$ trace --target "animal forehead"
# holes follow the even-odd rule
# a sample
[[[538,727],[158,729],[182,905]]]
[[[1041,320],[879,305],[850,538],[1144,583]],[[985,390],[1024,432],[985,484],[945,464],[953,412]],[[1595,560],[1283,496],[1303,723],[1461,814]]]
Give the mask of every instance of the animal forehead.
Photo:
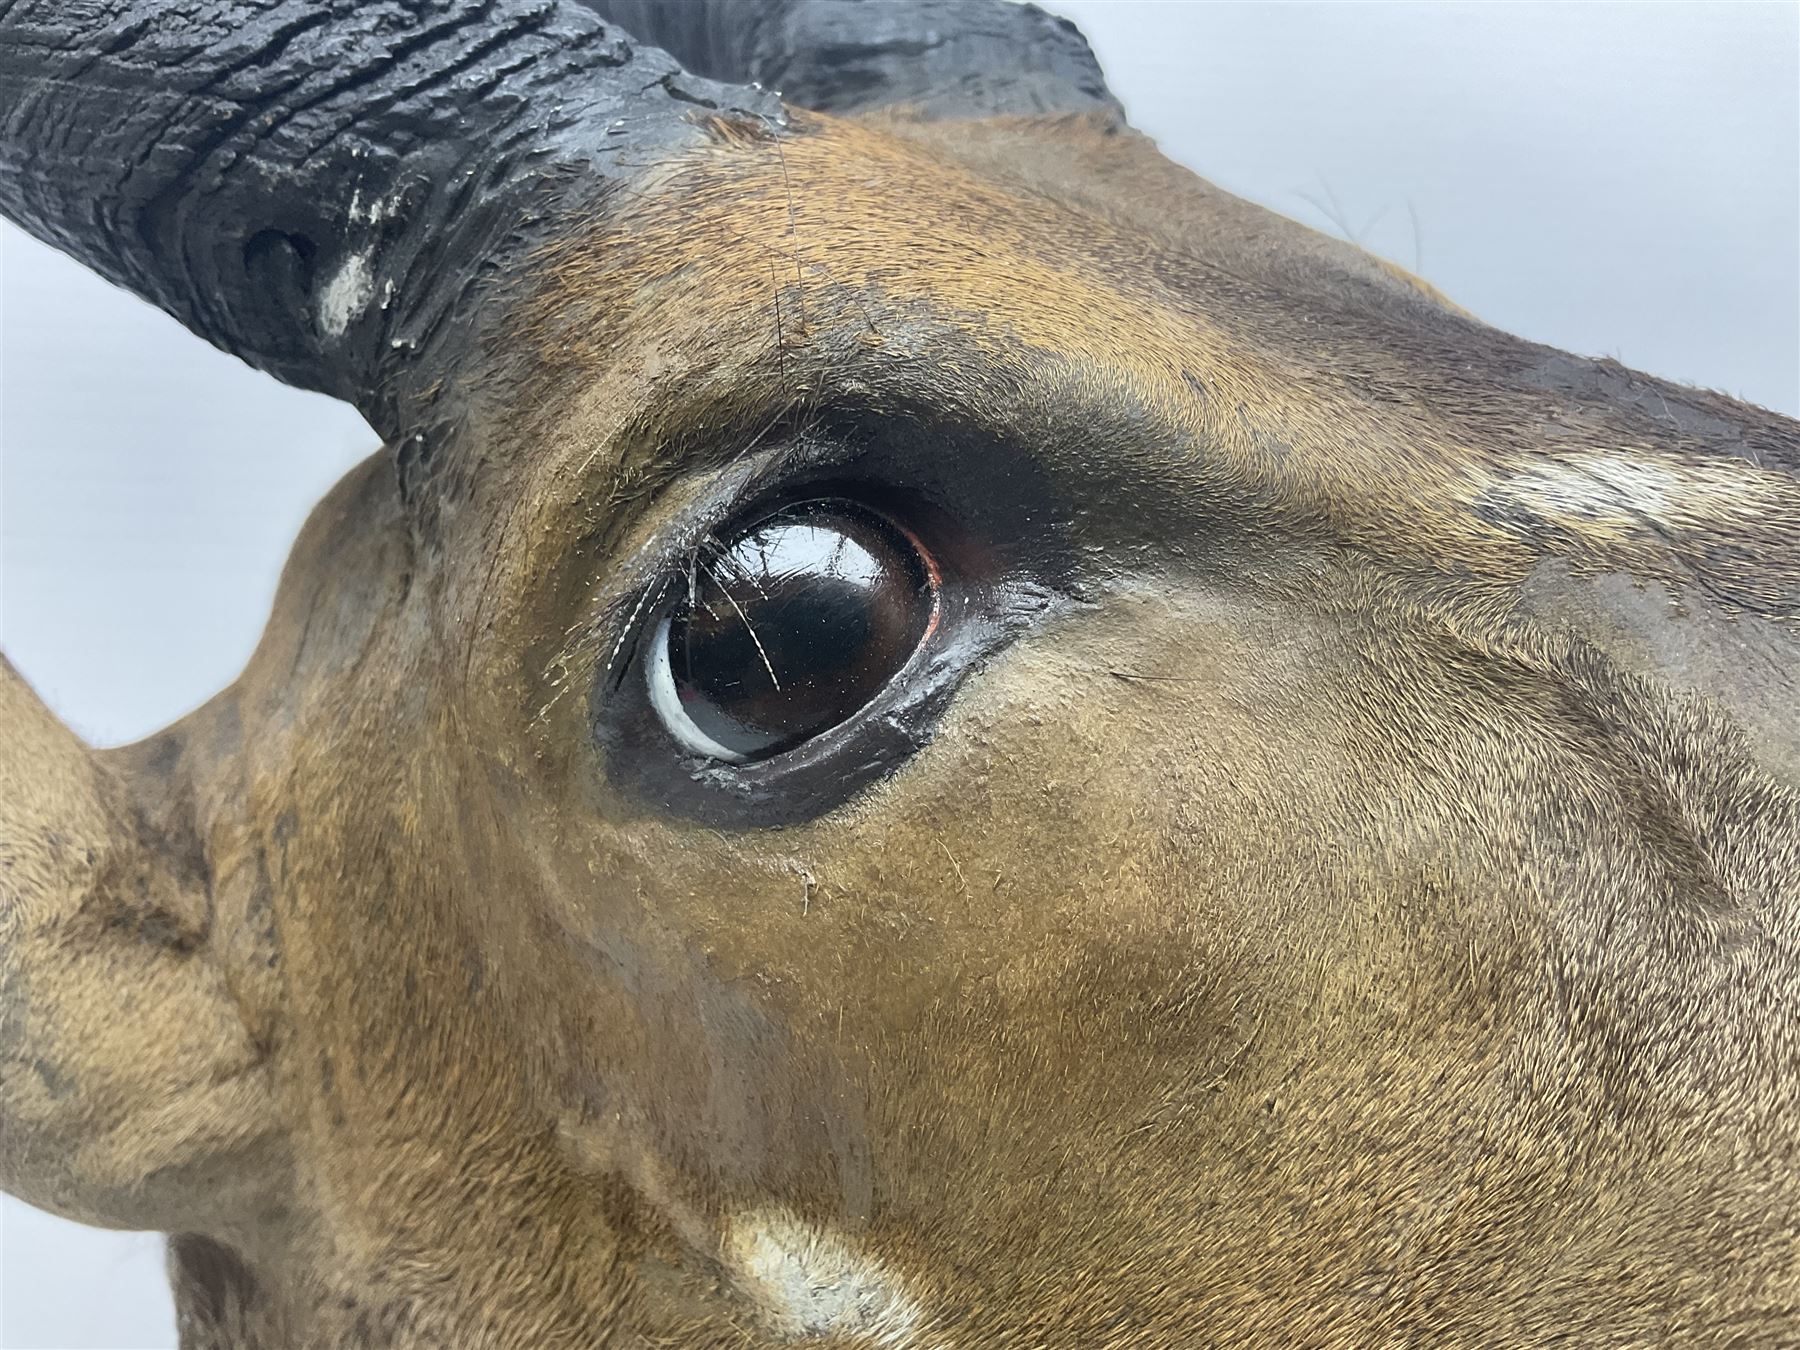
[[[1197,240],[1139,229],[1129,217],[1094,209],[1094,191],[1051,194],[934,146],[848,122],[800,117],[792,133],[722,129],[710,154],[690,157],[614,212],[598,237],[583,237],[551,261],[553,299],[671,296],[702,309],[769,319],[779,298],[797,337],[823,326],[903,319],[910,305],[970,317],[1014,351],[1022,343],[1071,356],[1106,359],[1151,381],[1200,359],[1219,367],[1248,339],[1270,332],[1245,312],[1274,303],[1225,267],[1222,251],[1190,248]],[[887,316],[852,305],[849,292],[892,308]]]
[[[1098,196],[1129,196],[1130,182],[1071,172],[1066,194],[873,126],[799,116],[792,135],[719,123],[711,147],[659,172],[546,257],[516,323],[523,348],[549,372],[637,381],[609,392],[611,407],[708,404],[703,421],[744,432],[798,386],[815,402],[852,383],[984,413],[1013,400],[1061,423],[1086,455],[1102,441],[1079,433],[1106,410],[1143,428],[1140,459],[1188,464],[1305,525],[1434,568],[1444,558],[1516,581],[1545,553],[1606,558],[1608,565],[1669,581],[1689,581],[1691,559],[1725,567],[1703,538],[1738,533],[1766,541],[1755,587],[1769,590],[1769,553],[1790,556],[1794,541],[1770,538],[1771,522],[1795,519],[1795,478],[1737,457],[1647,447],[1668,429],[1585,399],[1564,379],[1565,367],[1592,368],[1479,326],[1375,268],[1373,281],[1312,250],[1311,235],[1241,203],[1216,209],[1197,179],[1132,151],[1158,199],[1192,206],[1194,218],[1155,230],[1139,225],[1143,211],[1105,212]],[[1660,385],[1649,409],[1706,397]],[[648,437],[665,454],[683,454],[693,436]],[[1653,502],[1621,486],[1622,475],[1659,484]],[[1777,609],[1793,600],[1786,572],[1777,567]],[[1749,578],[1709,578],[1735,600]],[[1075,127],[1073,144],[1090,160],[1098,153]]]
[[[1386,355],[1357,356],[1338,342],[1329,360],[1317,327],[1321,305],[1243,277],[1203,248],[1208,231],[1151,231],[1093,208],[1078,194],[1052,195],[926,144],[853,123],[798,116],[792,135],[722,125],[712,149],[659,171],[543,257],[526,301],[512,316],[513,347],[541,365],[537,385],[563,373],[584,381],[606,371],[648,375],[667,392],[674,372],[708,371],[711,386],[738,381],[727,402],[795,388],[794,368],[810,365],[808,394],[835,379],[883,385],[914,402],[993,410],[1004,390],[1034,384],[1040,408],[1055,409],[1049,375],[1150,421],[1164,440],[1229,441],[1217,415],[1297,421],[1345,392],[1344,369],[1367,372]],[[1095,411],[1068,397],[1061,404],[1073,426]],[[1315,279],[1323,298],[1341,278],[1326,268]],[[682,382],[677,397],[693,400],[700,384]],[[1245,232],[1220,231],[1227,252]]]

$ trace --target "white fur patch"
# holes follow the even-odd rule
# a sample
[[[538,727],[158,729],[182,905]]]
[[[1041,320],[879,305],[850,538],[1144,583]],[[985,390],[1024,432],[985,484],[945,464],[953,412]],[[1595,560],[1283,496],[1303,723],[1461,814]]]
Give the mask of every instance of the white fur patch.
[[[918,1336],[924,1317],[897,1274],[841,1235],[812,1225],[786,1210],[775,1209],[733,1217],[727,1233],[723,1258],[738,1288],[755,1302],[772,1329],[792,1338],[828,1335],[860,1337],[884,1350],[928,1350]],[[929,1350],[950,1350],[946,1343],[934,1340]]]
[[[1513,477],[1510,486],[1513,494],[1544,514],[1607,519],[1628,516],[1664,523],[1687,492],[1695,491],[1697,484],[1685,483],[1679,474],[1666,467],[1624,455],[1585,455],[1573,460],[1549,462]]]

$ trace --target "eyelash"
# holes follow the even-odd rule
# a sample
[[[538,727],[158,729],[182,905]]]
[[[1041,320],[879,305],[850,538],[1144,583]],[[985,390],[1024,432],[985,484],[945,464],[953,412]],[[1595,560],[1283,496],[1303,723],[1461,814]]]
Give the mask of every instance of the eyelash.
[[[626,570],[634,581],[602,615],[596,631],[615,634],[600,680],[600,687],[615,693],[635,663],[637,645],[644,636],[646,615],[655,609],[718,530],[749,509],[759,498],[775,496],[784,480],[808,461],[802,443],[788,442],[770,456],[748,464],[748,474],[740,482],[716,486],[680,525],[673,550],[658,534],[646,542]],[[747,450],[739,452],[727,467],[745,460]]]

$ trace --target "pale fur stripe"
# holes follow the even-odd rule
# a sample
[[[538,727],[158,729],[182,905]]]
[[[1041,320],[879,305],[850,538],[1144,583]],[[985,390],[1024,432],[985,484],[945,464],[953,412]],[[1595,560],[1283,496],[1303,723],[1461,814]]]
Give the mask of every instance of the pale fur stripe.
[[[817,1226],[784,1209],[766,1209],[734,1217],[729,1225],[724,1250],[725,1262],[740,1290],[755,1303],[773,1330],[795,1338],[828,1335],[859,1337],[882,1350],[954,1350],[939,1338],[921,1339],[925,1316],[898,1274],[841,1234]]]

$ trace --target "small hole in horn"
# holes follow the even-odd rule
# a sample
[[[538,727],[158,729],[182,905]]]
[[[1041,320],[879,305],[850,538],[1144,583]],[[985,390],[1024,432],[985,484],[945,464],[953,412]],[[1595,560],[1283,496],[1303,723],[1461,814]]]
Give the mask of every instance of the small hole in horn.
[[[264,229],[247,240],[243,249],[243,263],[247,279],[260,291],[282,297],[291,302],[301,301],[310,293],[313,283],[313,260],[316,250],[312,240],[274,229]]]

